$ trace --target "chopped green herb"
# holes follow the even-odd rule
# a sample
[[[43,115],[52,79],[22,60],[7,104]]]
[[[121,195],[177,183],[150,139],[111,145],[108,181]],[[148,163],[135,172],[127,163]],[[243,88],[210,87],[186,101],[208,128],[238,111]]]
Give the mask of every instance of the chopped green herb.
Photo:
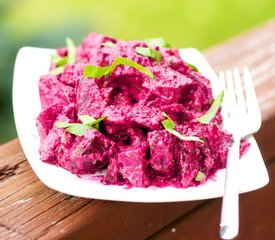
[[[57,121],[59,122],[55,122],[55,126],[59,128],[66,128],[74,125],[74,123],[72,123]]]
[[[94,120],[95,121],[93,121],[89,123],[88,124],[88,125],[93,126],[97,124],[106,118],[106,116],[103,116],[99,118]]]
[[[187,62],[184,62],[194,71],[199,72],[198,68],[192,64]]]
[[[152,39],[147,39],[144,41],[150,45],[158,46],[160,47],[167,48],[171,48],[171,45],[168,43],[162,38],[150,38]]]
[[[64,69],[64,66],[60,66],[58,67],[53,69],[48,72],[52,75],[58,75],[62,73]]]
[[[158,62],[160,62],[162,60],[162,56],[160,52],[156,50],[146,47],[137,47],[136,46],[135,51],[141,55],[148,57],[150,57],[154,59]]]
[[[174,129],[176,126],[173,120],[164,112],[162,112],[162,114],[165,118],[166,116],[166,119],[162,121],[162,125],[163,125],[165,129]]]
[[[75,124],[66,128],[66,131],[72,134],[79,136],[83,136],[87,130],[88,128],[88,126],[84,124],[76,123]]]
[[[220,107],[223,99],[224,93],[224,91],[221,91],[217,98],[216,98],[207,112],[202,116],[196,120],[203,124],[208,124],[214,118]]]
[[[182,140],[187,141],[193,141],[204,142],[202,139],[196,136],[184,136],[180,134],[180,133],[173,129],[172,130],[166,129],[175,136]]]
[[[65,65],[67,64],[68,58],[66,57],[61,57],[57,54],[55,54],[51,56],[52,63],[53,62],[56,66],[56,68],[50,70],[49,73],[49,74],[54,75],[58,75],[62,73]]]
[[[103,43],[100,45],[112,48],[115,48],[116,46],[116,44],[110,41],[107,41]]]
[[[89,124],[96,120],[96,119],[88,115],[80,115],[79,117],[80,121],[84,124]]]
[[[53,63],[57,66],[64,66],[67,62],[68,57],[61,57],[58,55],[52,55],[52,59]]]
[[[76,48],[71,38],[66,38],[67,49],[68,53],[66,57],[60,57],[58,54],[52,55],[52,59],[53,63],[57,66],[55,69],[50,70],[50,72],[49,73],[53,75],[58,75],[62,73],[66,64],[72,65],[75,63],[76,55]]]
[[[104,67],[97,66],[91,65],[87,65],[85,66],[83,74],[85,77],[98,78],[109,75],[118,65],[123,65],[132,67],[142,72],[151,78],[154,78],[154,75],[150,70],[143,66],[127,58],[123,57],[117,57],[112,64],[112,65]]]
[[[72,134],[79,136],[83,136],[86,131],[90,128],[95,129],[99,131],[99,122],[105,119],[106,117],[107,116],[103,116],[97,119],[95,119],[92,117],[88,115],[80,115],[79,118],[82,123],[71,123],[63,122],[59,121],[55,122],[55,126],[59,128],[66,128],[66,131]]]
[[[199,137],[195,136],[184,136],[175,130],[176,125],[175,124],[173,120],[164,112],[163,111],[163,116],[167,118],[161,122],[164,128],[169,132],[175,136],[182,140],[189,141],[195,141],[204,142]]]
[[[68,54],[67,64],[72,65],[75,63],[76,55],[76,48],[74,43],[72,39],[70,38],[66,38],[67,49],[68,53],[67,56]]]
[[[96,129],[99,131],[100,130],[99,127],[99,122],[100,122],[106,118],[106,116],[103,116],[99,118],[94,120],[94,121],[91,122],[87,124],[88,126]]]
[[[199,182],[205,178],[206,176],[203,172],[199,171],[198,172],[195,178],[195,181]]]
[[[103,67],[91,65],[86,65],[84,69],[83,74],[85,77],[98,78],[105,76],[106,76],[111,73],[112,69],[109,67],[111,66]]]

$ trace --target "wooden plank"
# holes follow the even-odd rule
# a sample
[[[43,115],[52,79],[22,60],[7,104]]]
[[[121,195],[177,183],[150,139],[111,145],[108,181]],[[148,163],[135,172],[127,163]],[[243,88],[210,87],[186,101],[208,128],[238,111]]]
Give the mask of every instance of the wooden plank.
[[[174,221],[181,216],[190,211],[202,203],[201,201],[193,202],[172,203],[158,204],[129,203],[105,201],[98,201],[92,206],[89,204],[72,215],[71,218],[64,219],[59,226],[55,225],[43,236],[38,239],[42,240],[53,239],[57,237],[64,239],[88,239],[92,237],[94,239],[118,239],[122,240],[135,239],[144,239],[160,229],[169,223]]]
[[[269,68],[270,64],[272,67],[272,62],[265,61],[265,56],[270,59],[274,57],[273,52],[268,51],[274,47],[274,41],[275,19],[273,19],[248,31],[228,40],[218,45],[212,47],[208,49],[204,52],[210,64],[218,71],[233,67],[248,66],[250,67],[254,65],[259,69],[255,72],[260,72],[263,74],[267,70],[263,67],[265,66]]]
[[[13,230],[11,229],[9,229],[3,226],[0,226],[0,239],[6,239],[19,240],[23,240],[28,239],[24,236],[19,234]]]
[[[14,139],[14,140],[8,142],[4,144],[0,145],[0,159],[2,159],[2,157],[7,157],[15,154],[16,153],[22,152],[22,148],[20,144],[19,145],[19,141],[18,139]],[[1,167],[2,160],[0,161],[0,165]]]

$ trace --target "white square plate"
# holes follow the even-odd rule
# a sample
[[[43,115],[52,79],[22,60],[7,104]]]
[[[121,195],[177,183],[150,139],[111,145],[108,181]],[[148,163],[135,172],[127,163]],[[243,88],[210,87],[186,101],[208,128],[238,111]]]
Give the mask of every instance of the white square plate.
[[[38,88],[39,76],[47,73],[49,69],[51,56],[54,50],[50,49],[27,47],[23,47],[18,53],[15,64],[13,84],[13,106],[16,125],[18,136],[25,154],[31,166],[38,177],[44,184],[53,189],[64,193],[76,196],[89,198],[111,200],[134,202],[171,202],[197,200],[221,197],[223,194],[225,170],[219,170],[214,179],[210,180],[196,187],[191,187],[184,189],[171,187],[159,188],[154,187],[144,188],[134,188],[127,189],[122,186],[104,185],[97,181],[91,180],[91,176],[87,175],[79,177],[59,167],[42,162],[38,151],[40,142],[36,127],[36,118],[40,111],[40,100]],[[249,140],[252,145],[246,154],[240,161],[240,174],[239,189],[240,193],[246,192],[258,189],[266,185],[269,181],[269,179],[265,165],[255,140],[252,136]],[[217,77],[201,53],[195,49],[182,49],[180,52],[183,59],[197,67],[201,73],[211,80],[214,97],[221,89]]]

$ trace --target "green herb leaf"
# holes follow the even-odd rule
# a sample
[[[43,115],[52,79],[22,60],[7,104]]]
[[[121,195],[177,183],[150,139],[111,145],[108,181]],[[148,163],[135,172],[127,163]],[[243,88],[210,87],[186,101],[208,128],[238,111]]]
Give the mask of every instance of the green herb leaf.
[[[185,136],[181,134],[175,130],[173,128],[172,130],[166,129],[175,136],[182,140],[187,141],[193,141],[204,142],[203,139],[196,136]]]
[[[220,107],[223,99],[224,93],[224,91],[221,91],[217,98],[216,98],[207,112],[202,116],[196,120],[203,124],[208,124],[214,118]]]
[[[154,78],[154,74],[147,68],[127,58],[121,57],[117,57],[119,58],[116,58],[113,64],[111,65],[113,65],[113,69],[112,70],[118,65],[124,65],[132,67],[142,72],[151,78]]]
[[[71,123],[58,121],[56,123],[55,121],[55,126],[59,128],[66,128],[74,125],[74,123]]]
[[[59,128],[66,128],[66,131],[75,135],[82,136],[84,134],[88,127],[84,124],[76,123],[58,122],[60,121],[56,122],[55,121],[55,126]]]
[[[203,172],[199,171],[198,172],[195,178],[195,181],[199,182],[205,178],[206,176]]]
[[[88,126],[88,127],[97,129],[99,132],[99,123],[107,117],[105,116],[103,116],[97,119],[92,118],[94,119],[92,122],[90,118],[90,121],[85,124]]]
[[[89,124],[96,120],[96,119],[88,115],[80,115],[79,118],[83,124]]]
[[[103,43],[100,45],[112,48],[115,48],[116,46],[116,44],[110,41],[107,41]]]
[[[49,71],[50,74],[53,75],[58,75],[62,73],[64,69],[64,67],[67,63],[68,57],[60,57],[57,53],[51,56],[52,63],[53,62],[57,67]]]
[[[54,75],[58,75],[62,73],[64,69],[64,66],[60,66],[58,67],[53,69],[49,71],[49,74]]]
[[[68,57],[60,57],[60,56],[56,54],[57,55],[52,55],[52,62],[57,66],[64,66],[67,62]]]
[[[167,48],[171,48],[171,45],[168,43],[162,38],[150,38],[152,39],[147,39],[144,41],[150,45],[158,46],[160,47]]]
[[[105,76],[108,76],[106,75],[110,74],[111,70],[110,66],[108,67],[103,67],[91,65],[86,65],[84,69],[83,74],[85,77],[98,78]]]
[[[75,63],[76,55],[76,48],[71,38],[66,38],[67,51],[68,51],[67,55],[69,56],[65,57],[60,57],[58,54],[52,55],[52,59],[53,63],[57,66],[55,69],[50,70],[49,74],[50,73],[52,75],[58,75],[62,73],[66,64],[72,65]]]
[[[105,119],[106,117],[107,116],[103,116],[97,119],[95,119],[92,117],[88,115],[80,115],[79,118],[80,119],[82,123],[73,123],[63,122],[59,121],[55,122],[55,126],[59,128],[66,128],[66,131],[72,134],[79,136],[83,136],[84,134],[87,130],[89,128],[95,129],[99,131],[99,122]]]
[[[141,55],[148,57],[150,57],[154,59],[158,62],[160,62],[162,60],[162,56],[160,52],[156,50],[146,47],[137,47],[136,46],[135,51]]]
[[[91,65],[87,65],[85,66],[83,74],[85,77],[98,78],[105,76],[109,74],[119,65],[123,65],[132,67],[142,72],[151,78],[154,78],[154,76],[152,72],[150,70],[143,66],[127,58],[123,57],[117,57],[112,64],[112,65],[104,67],[97,66]]]
[[[176,126],[176,125],[172,119],[164,112],[163,111],[162,115],[168,119],[164,120],[161,122],[164,128],[169,132],[175,136],[182,140],[189,141],[197,141],[202,142],[204,141],[200,138],[196,136],[185,136],[181,134],[174,129]]]
[[[88,128],[88,126],[84,124],[76,123],[75,124],[67,128],[66,127],[66,131],[72,134],[79,136],[83,136],[87,130]]]
[[[72,65],[75,63],[76,55],[76,48],[74,43],[72,39],[70,38],[66,38],[67,49],[68,53],[67,56],[68,54],[67,64]]]
[[[176,126],[176,125],[172,119],[164,112],[162,112],[162,115],[168,119],[162,121],[162,125],[163,125],[165,129],[171,129],[171,130],[175,128]]]
[[[194,71],[199,72],[198,68],[192,64],[187,62],[184,62]]]
[[[103,116],[97,119],[93,119],[95,120],[87,124],[88,125],[90,126],[95,125],[105,119],[107,116]]]

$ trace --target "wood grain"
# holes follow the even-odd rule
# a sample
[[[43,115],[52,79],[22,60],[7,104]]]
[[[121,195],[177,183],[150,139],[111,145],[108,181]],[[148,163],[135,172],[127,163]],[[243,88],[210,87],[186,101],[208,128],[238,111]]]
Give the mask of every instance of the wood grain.
[[[95,239],[203,239],[217,239],[220,207],[220,199],[203,201],[157,204],[147,204],[116,202],[79,198],[60,193],[46,187],[36,176],[31,169],[21,148],[19,141],[16,139],[10,142],[0,146],[0,239]],[[275,70],[273,66],[275,62],[275,20],[267,23],[204,52],[205,56],[216,71],[234,67],[246,66],[250,68],[258,96],[263,119],[263,125],[256,137],[269,170],[272,180],[275,173],[275,149],[274,145],[275,135]],[[272,190],[275,184],[273,180],[268,186],[258,191],[241,195],[241,227],[239,239],[257,239],[256,236],[267,236],[259,239],[265,239],[269,236],[275,236],[275,229],[271,228],[275,211],[273,207],[274,197]],[[271,235],[264,235],[267,231]]]

